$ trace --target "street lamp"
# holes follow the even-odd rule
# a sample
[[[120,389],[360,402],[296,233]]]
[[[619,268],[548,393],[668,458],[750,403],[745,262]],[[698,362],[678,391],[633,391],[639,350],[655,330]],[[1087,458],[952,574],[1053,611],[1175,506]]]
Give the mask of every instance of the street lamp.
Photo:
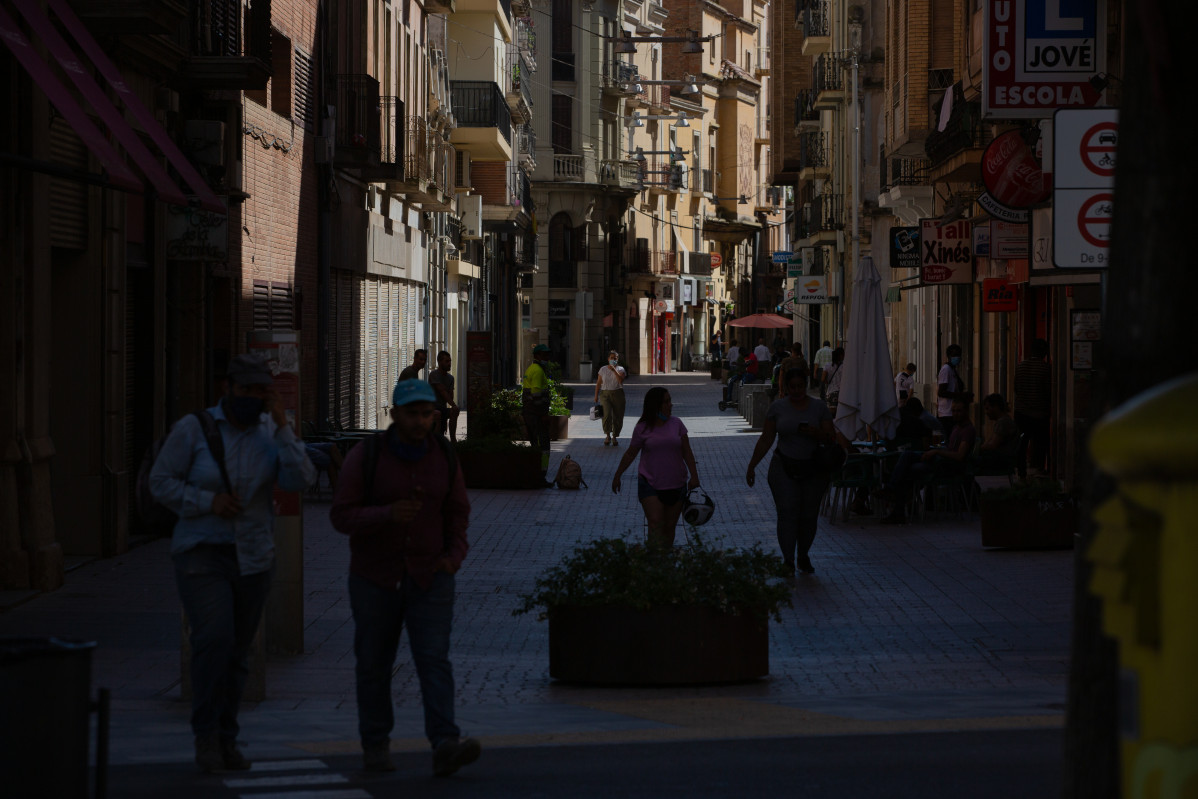
[[[616,36],[603,37],[616,40],[615,52],[619,54],[633,54],[637,52],[635,43],[639,42],[650,43],[683,43],[682,53],[687,54],[700,54],[704,51],[701,43],[714,40],[714,34],[699,38],[697,30],[688,30],[686,37],[652,36],[631,36],[626,31]]]
[[[691,75],[687,75],[681,80],[638,80],[626,82],[624,87],[633,92],[639,94],[643,91],[643,85],[659,85],[682,86],[682,90],[678,93],[680,97],[693,97],[699,94],[701,90],[697,78]]]
[[[644,120],[670,120],[675,122],[678,127],[690,127],[688,120],[689,118],[685,112],[679,112],[678,116],[660,115],[642,115],[637,111],[625,118],[625,126],[630,127],[643,127]]]
[[[664,155],[669,155],[672,160],[682,160],[685,155],[689,154],[689,151],[684,150],[680,147],[676,147],[669,150],[653,150],[645,151],[643,147],[637,146],[634,151],[629,153],[630,159],[635,161],[642,162],[646,160],[645,154]]]

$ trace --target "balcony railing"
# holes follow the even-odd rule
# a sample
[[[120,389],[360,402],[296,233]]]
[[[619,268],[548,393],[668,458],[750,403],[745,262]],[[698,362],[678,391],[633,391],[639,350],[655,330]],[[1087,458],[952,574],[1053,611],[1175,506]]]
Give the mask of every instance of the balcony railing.
[[[518,135],[517,139],[520,158],[528,162],[529,165],[535,167],[536,137],[535,131],[530,123],[522,126],[518,130]]]
[[[934,130],[928,134],[925,143],[925,151],[932,165],[939,164],[962,150],[981,147],[983,143],[980,105],[977,101],[967,102],[961,97],[954,97],[953,107],[944,130]]]
[[[603,160],[600,165],[600,181],[605,184],[627,188],[632,188],[637,184],[640,173],[639,163],[631,160]]]
[[[830,166],[829,140],[827,133],[820,131],[812,131],[801,134],[800,139],[800,147],[799,162],[800,168],[825,168]]]
[[[571,181],[582,181],[584,172],[583,155],[561,155],[555,154],[553,158],[554,180]]]
[[[892,156],[888,159],[882,151],[881,156],[881,180],[880,191],[888,191],[891,187],[904,186],[919,186],[928,184],[928,175],[929,163],[926,159]]]
[[[817,94],[828,91],[838,92],[843,90],[844,86],[843,75],[839,65],[834,57],[824,54],[814,61],[812,83]]]
[[[410,116],[405,120],[401,120],[405,125],[403,140],[404,146],[402,158],[403,166],[403,176],[406,181],[428,181],[432,179],[434,168],[432,161],[433,148],[432,137],[426,121],[420,116]],[[400,153],[384,151],[383,161],[395,164]],[[384,98],[384,113],[386,113],[389,103],[395,103],[397,98]]]
[[[501,134],[510,146],[512,138],[511,113],[504,96],[497,83],[484,81],[451,81],[451,88],[453,99],[453,113],[459,127],[498,128]]]
[[[517,23],[517,45],[520,51],[527,60],[535,72],[537,66],[535,61],[536,39],[536,34],[535,29],[526,22],[522,20]]]
[[[709,194],[715,194],[715,177],[714,170],[710,169],[700,169],[702,192]]]
[[[816,0],[808,3],[801,13],[801,23],[802,33],[805,38],[826,37],[830,35],[830,22],[829,6],[826,0]]]
[[[677,265],[676,253],[671,251],[651,251],[651,269],[654,274],[677,274],[678,270]]]
[[[338,112],[336,118],[335,144],[338,149],[350,152],[360,152],[363,160],[377,160],[380,152],[380,102],[377,80],[369,75],[362,74],[338,75],[337,82],[336,107]]]
[[[434,146],[434,155],[432,177],[433,186],[448,200],[452,200],[454,196],[455,173],[456,163],[456,148],[449,142],[434,133],[432,137]]]
[[[816,108],[814,103],[817,92],[813,89],[801,89],[797,94],[795,101],[795,109],[794,124],[796,128],[805,122],[818,122],[820,119],[820,111]]]
[[[839,193],[823,193],[816,196],[813,206],[814,220],[819,230],[824,231],[836,231],[844,228],[844,195]]]
[[[526,107],[532,108],[533,100],[531,91],[532,73],[536,70],[529,62],[522,51],[512,48],[510,52],[511,74],[513,92],[518,92]]]

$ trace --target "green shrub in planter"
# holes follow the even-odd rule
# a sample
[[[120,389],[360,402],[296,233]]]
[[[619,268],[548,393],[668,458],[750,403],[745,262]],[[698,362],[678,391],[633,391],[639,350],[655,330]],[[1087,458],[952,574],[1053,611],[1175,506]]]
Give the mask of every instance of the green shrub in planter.
[[[549,623],[549,673],[553,679],[586,683],[642,685],[700,684],[754,680],[769,674],[767,617],[780,620],[779,608],[792,602],[781,559],[756,547],[738,550],[710,547],[696,536],[694,542],[675,548],[651,548],[623,539],[600,539],[577,547],[561,563],[542,574],[515,614],[535,612]]]
[[[780,557],[756,546],[746,549],[719,548],[708,545],[697,533],[691,533],[692,542],[676,547],[651,549],[627,538],[602,538],[577,546],[572,553],[537,579],[533,592],[520,596],[522,603],[513,614],[537,612],[539,619],[551,618],[557,608],[569,606],[618,606],[642,611],[661,606],[702,606],[724,613],[752,614],[765,621],[770,615],[780,622],[780,607],[791,605],[792,590],[783,578],[788,576]]]
[[[1077,497],[1063,491],[1056,480],[1043,478],[983,492],[978,496],[983,547],[1022,548],[1063,547],[1072,546],[1077,524]]]

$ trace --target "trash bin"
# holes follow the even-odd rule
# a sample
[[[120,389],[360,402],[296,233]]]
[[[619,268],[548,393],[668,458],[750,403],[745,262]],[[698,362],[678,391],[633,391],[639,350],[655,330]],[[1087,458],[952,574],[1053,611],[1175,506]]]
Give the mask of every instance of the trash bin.
[[[580,361],[579,368],[579,381],[583,383],[589,383],[592,379],[592,361],[584,359]]]
[[[0,774],[4,775],[4,794],[28,798],[85,799],[88,795],[89,758],[90,662],[95,642],[79,642],[47,637],[5,637],[0,637],[0,740]]]

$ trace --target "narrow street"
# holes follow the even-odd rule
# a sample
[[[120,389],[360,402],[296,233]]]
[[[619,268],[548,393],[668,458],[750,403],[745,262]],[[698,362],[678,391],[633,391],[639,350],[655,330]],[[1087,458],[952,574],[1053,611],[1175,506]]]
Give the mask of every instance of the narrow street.
[[[569,439],[555,443],[549,473],[566,452],[581,464],[589,490],[472,491],[471,552],[459,576],[453,647],[460,726],[483,742],[483,759],[451,781],[431,782],[417,683],[404,643],[395,679],[397,775],[367,778],[358,772],[351,619],[346,591],[348,544],[328,524],[328,502],[308,502],[305,509],[305,654],[268,659],[267,700],[243,708],[242,722],[247,754],[260,764],[247,774],[203,777],[192,764],[192,744],[179,686],[179,611],[165,539],[75,569],[66,587],[0,613],[0,632],[96,640],[93,684],[113,690],[110,797],[196,796],[396,796],[418,787],[422,795],[516,796],[669,795],[730,796],[791,787],[807,796],[1051,796],[1057,791],[1066,682],[1073,554],[1068,551],[984,551],[975,516],[939,518],[895,528],[864,516],[833,525],[824,517],[811,555],[817,574],[802,577],[780,624],[770,623],[770,678],[743,685],[664,689],[596,688],[555,684],[548,679],[547,624],[512,612],[539,572],[558,561],[575,543],[603,535],[643,536],[641,512],[631,489],[614,496],[609,481],[624,448],[604,448],[600,426],[586,418],[591,388],[578,385]],[[688,425],[703,484],[716,502],[715,518],[701,530],[706,540],[774,549],[774,508],[764,480],[748,489],[742,476],[756,437],[734,411],[718,412],[719,385],[702,374],[680,374],[655,380],[672,391],[675,413]],[[651,379],[630,379],[625,447]]]

